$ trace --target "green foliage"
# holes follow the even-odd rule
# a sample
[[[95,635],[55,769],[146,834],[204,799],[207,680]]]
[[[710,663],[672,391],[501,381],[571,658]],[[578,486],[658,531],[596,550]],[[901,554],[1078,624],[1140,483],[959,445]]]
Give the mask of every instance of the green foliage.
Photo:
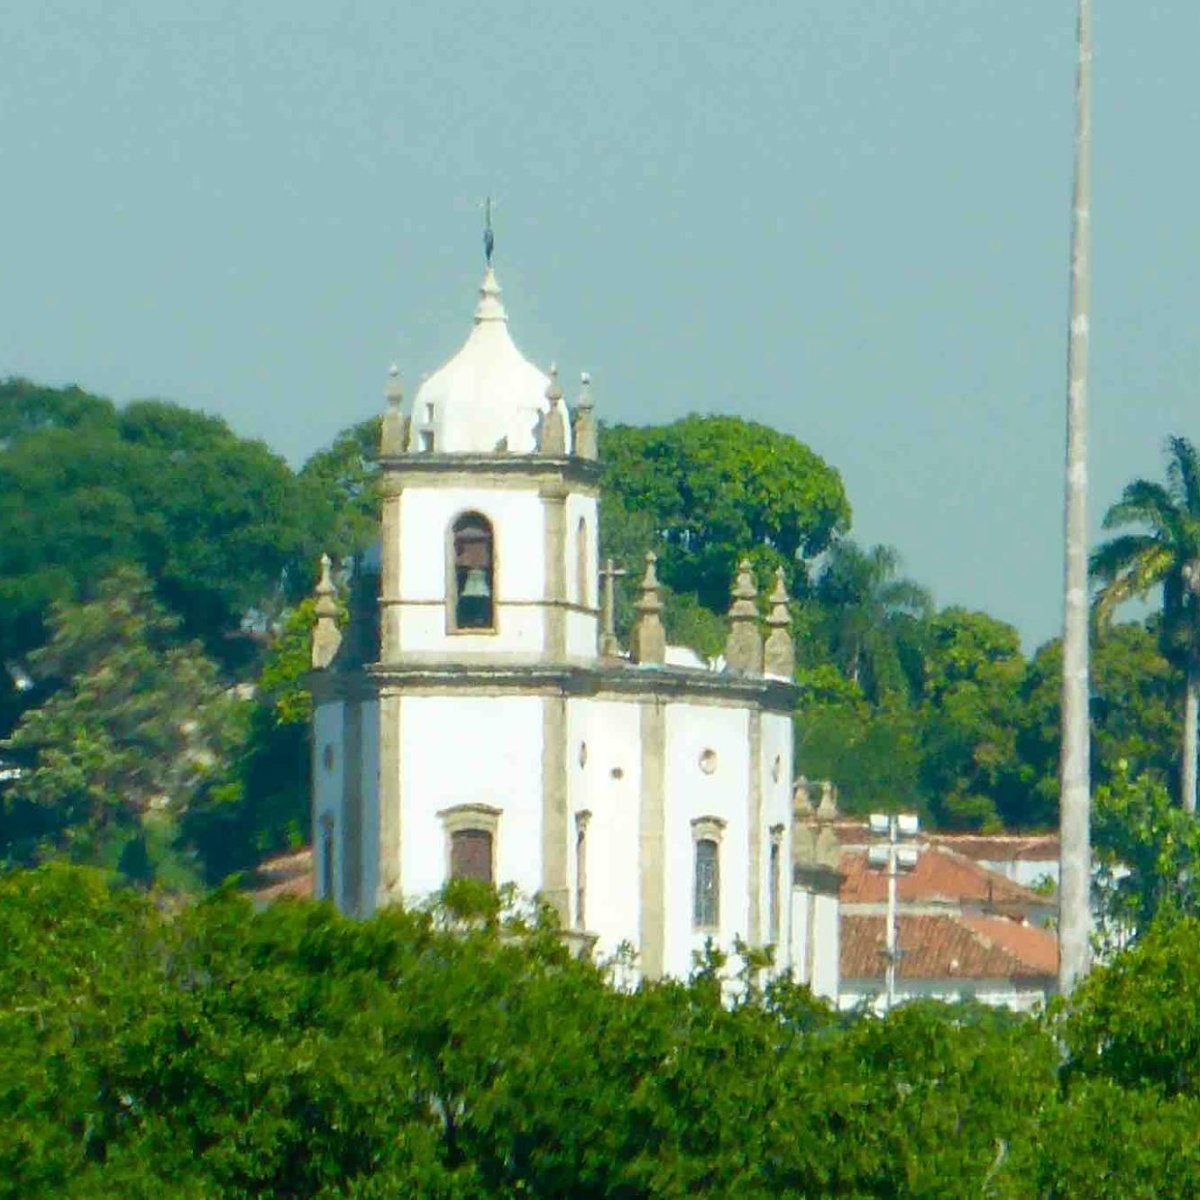
[[[1098,871],[1096,889],[1101,919],[1101,933],[1109,943],[1120,944],[1158,921],[1200,915],[1200,823],[1173,804],[1165,786],[1151,775],[1131,776],[1122,763],[1111,782],[1097,790],[1093,807],[1094,856]]]
[[[1188,770],[1182,771],[1185,808],[1195,811],[1196,697],[1200,690],[1200,454],[1188,439],[1176,436],[1167,439],[1167,481],[1165,485],[1139,478],[1130,483],[1104,517],[1104,528],[1141,527],[1139,532],[1118,535],[1099,547],[1091,557],[1091,573],[1099,585],[1095,609],[1102,625],[1108,622],[1117,606],[1132,598],[1145,598],[1152,589],[1162,588],[1161,618],[1158,624],[1162,654],[1185,675],[1187,691],[1193,703],[1190,727],[1184,730],[1183,758],[1192,757],[1190,783]]]
[[[930,801],[932,818],[939,827],[996,829],[1004,822],[1019,825],[1026,816],[1016,753],[1016,730],[1025,665],[1016,629],[985,614],[948,607],[926,623],[920,710],[921,784]]]
[[[33,674],[52,690],[44,702],[23,715],[13,735],[0,745],[22,769],[5,798],[3,837],[8,854],[24,860],[60,847],[79,862],[109,862],[118,854],[129,874],[145,879],[156,872],[149,852],[170,847],[174,825],[218,762],[230,735],[230,710],[215,669],[197,646],[177,642],[179,621],[156,601],[145,575],[125,567],[100,583],[93,601],[57,604],[52,608],[50,643],[29,656]]]
[[[887,706],[904,701],[911,689],[911,674],[920,660],[920,641],[923,623],[933,607],[927,590],[899,576],[900,560],[893,548],[878,545],[865,550],[847,538],[832,545],[812,592],[822,611],[830,656],[851,682],[857,684],[871,704]]]
[[[331,446],[312,455],[300,472],[300,481],[331,504],[334,511],[334,523],[322,550],[337,558],[344,558],[360,553],[378,539],[380,506],[376,460],[380,444],[381,418],[374,417],[347,428],[338,435]]]
[[[665,427],[602,426],[599,449],[604,469],[601,521],[604,554],[619,554],[609,537],[640,535],[638,548],[624,554],[624,565],[635,571],[646,549],[660,553],[661,578],[673,591],[693,593],[711,612],[725,611],[737,558],[751,552],[763,577],[781,563],[787,568],[794,588],[805,580],[804,561],[825,551],[834,535],[849,527],[850,511],[839,474],[799,441],[758,424],[731,417],[690,416]]]
[[[885,1018],[836,1014],[784,979],[761,988],[711,955],[691,980],[614,990],[598,968],[570,957],[541,913],[508,896],[464,890],[427,909],[351,922],[324,905],[283,901],[260,913],[230,891],[173,914],[93,871],[57,866],[0,878],[0,1198],[99,1197],[557,1197],[811,1196],[916,1197],[1192,1196],[1199,1166],[1196,1144],[1200,928],[1191,921],[1155,932],[1082,985],[1068,1014],[1049,1023],[972,1006],[907,1005]]]
[[[1144,625],[1129,623],[1104,629],[1093,643],[1091,669],[1092,774],[1096,788],[1110,784],[1123,769],[1135,777],[1148,775],[1165,784],[1172,776],[1179,726],[1177,696],[1181,677],[1159,651],[1155,634]],[[1028,826],[1049,826],[1057,821],[1062,672],[1061,643],[1057,639],[1043,646],[1029,663],[1022,686],[1016,748],[1026,807],[1009,819]]]
[[[311,698],[304,679],[310,667],[314,601],[306,600],[289,613],[266,650],[255,694],[237,705],[238,732],[228,745],[222,767],[190,807],[184,825],[184,840],[196,849],[206,882],[217,883],[234,873],[252,870],[265,856],[298,847],[307,842],[310,825],[311,787]]]
[[[289,571],[307,589],[310,567],[333,516],[327,501],[294,477],[285,463],[260,443],[239,438],[221,420],[159,401],[136,402],[118,410],[109,402],[74,389],[55,391],[12,379],[0,385],[0,660],[16,662],[45,639],[45,624],[52,602],[80,599],[96,581],[121,566],[137,565],[148,574],[160,598],[182,617],[186,634],[203,639],[210,654],[233,667],[252,657],[253,642],[232,636],[277,607]]]

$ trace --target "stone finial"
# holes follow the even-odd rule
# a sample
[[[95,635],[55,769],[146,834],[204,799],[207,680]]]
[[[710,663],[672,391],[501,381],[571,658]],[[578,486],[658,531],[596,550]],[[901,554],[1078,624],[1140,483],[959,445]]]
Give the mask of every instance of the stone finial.
[[[746,674],[761,674],[763,669],[763,641],[759,625],[759,617],[756,602],[757,592],[749,559],[741,559],[732,593],[734,598],[728,616],[728,630],[725,653],[726,663],[729,669]]]
[[[575,408],[573,422],[573,443],[574,453],[577,457],[594,460],[598,458],[597,434],[593,400],[591,394],[591,378],[589,372],[581,372],[581,391]]]
[[[650,551],[645,558],[646,568],[640,587],[639,597],[634,607],[637,614],[632,637],[632,656],[637,663],[664,663],[666,648],[665,632],[661,619],[663,604],[660,585],[656,573],[656,555]]]
[[[320,561],[320,575],[315,591],[316,602],[315,609],[316,620],[312,631],[311,662],[314,669],[321,670],[328,668],[337,654],[342,642],[342,635],[337,623],[338,611],[335,586],[331,577],[331,560],[327,554],[322,554]]]
[[[836,786],[830,781],[826,780],[821,783],[821,799],[816,811],[817,820],[824,822],[830,822],[837,819],[838,815]]]
[[[785,569],[781,566],[775,572],[775,585],[770,597],[771,610],[766,620],[769,630],[764,649],[764,673],[790,680],[794,677],[795,659],[794,643],[791,634],[791,619]]]
[[[565,456],[567,449],[567,415],[563,399],[563,392],[559,384],[557,367],[553,364],[550,369],[550,381],[545,392],[545,396],[549,403],[549,408],[543,419],[539,450],[544,455],[558,457]]]
[[[802,775],[795,781],[793,797],[794,811],[798,818],[809,818],[815,815],[815,810],[811,802],[809,781]]]
[[[827,824],[820,827],[815,839],[815,856],[816,864],[832,871],[838,870],[841,856],[840,845],[835,831],[831,825]]]
[[[399,379],[398,367],[393,364],[389,370],[389,379],[385,392],[386,408],[381,427],[380,451],[383,456],[403,453],[407,446],[409,420],[401,414],[403,391]]]

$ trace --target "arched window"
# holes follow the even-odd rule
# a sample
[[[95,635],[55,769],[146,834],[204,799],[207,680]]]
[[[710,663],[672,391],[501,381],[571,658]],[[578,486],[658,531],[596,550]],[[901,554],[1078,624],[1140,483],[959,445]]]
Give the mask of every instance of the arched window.
[[[586,519],[582,517],[578,521],[577,538],[577,571],[576,594],[577,602],[582,606],[587,607],[590,601],[589,590],[590,561],[588,529]]]
[[[452,593],[449,597],[452,629],[456,631],[491,630],[495,624],[494,585],[494,541],[492,527],[487,518],[478,513],[470,512],[458,517],[452,528],[450,584]]]

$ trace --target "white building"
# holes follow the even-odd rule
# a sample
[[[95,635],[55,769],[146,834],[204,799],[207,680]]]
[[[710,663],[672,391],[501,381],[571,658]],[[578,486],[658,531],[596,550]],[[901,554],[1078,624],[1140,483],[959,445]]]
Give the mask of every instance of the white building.
[[[314,642],[314,889],[349,913],[366,915],[384,904],[422,901],[456,875],[515,885],[553,905],[564,927],[593,938],[601,955],[630,942],[646,976],[685,975],[708,937],[728,951],[736,940],[777,946],[777,963],[810,970],[814,955],[794,942],[792,925],[792,647],[783,578],[777,579],[764,639],[748,564],[737,575],[723,670],[705,669],[694,655],[666,645],[653,557],[645,565],[630,653],[621,652],[611,631],[611,577],[598,572],[598,480],[595,423],[587,393],[569,414],[557,383],[523,358],[511,339],[496,280],[489,265],[467,342],[404,406],[393,373],[381,444],[383,505],[380,554],[355,573],[350,627],[339,634],[329,570],[322,577]]]

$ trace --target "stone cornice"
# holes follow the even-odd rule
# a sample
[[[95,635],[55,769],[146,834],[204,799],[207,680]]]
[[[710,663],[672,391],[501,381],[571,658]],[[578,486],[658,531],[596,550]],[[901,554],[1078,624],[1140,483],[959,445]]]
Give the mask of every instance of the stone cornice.
[[[447,664],[402,662],[370,665],[362,670],[311,674],[308,681],[316,703],[337,699],[367,699],[383,691],[416,694],[459,694],[473,692],[540,695],[560,694],[572,697],[706,703],[732,707],[752,707],[789,716],[794,710],[799,691],[794,684],[778,679],[616,663],[578,664],[516,663]]]
[[[590,489],[597,488],[604,468],[598,461],[571,456],[520,455],[501,452],[489,454],[442,454],[421,452],[378,456],[377,460],[385,475],[400,481],[447,483],[459,478],[473,486],[490,483],[500,486],[563,481]]]

